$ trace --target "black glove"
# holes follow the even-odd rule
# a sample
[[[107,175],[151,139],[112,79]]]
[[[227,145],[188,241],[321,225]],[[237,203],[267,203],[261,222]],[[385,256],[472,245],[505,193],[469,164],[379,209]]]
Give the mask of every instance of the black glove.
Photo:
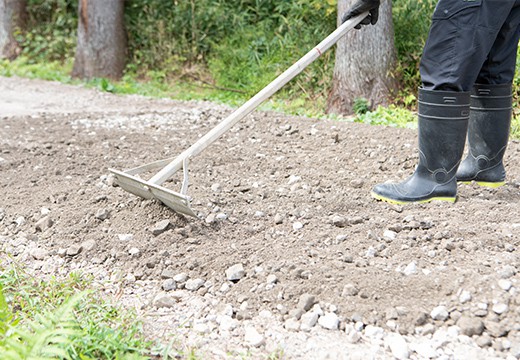
[[[371,24],[373,25],[377,23],[379,15],[380,0],[357,0],[347,12],[343,16],[341,20],[342,24],[353,17],[355,17],[369,10],[369,15],[362,20],[355,28],[360,29],[362,25],[366,25]]]

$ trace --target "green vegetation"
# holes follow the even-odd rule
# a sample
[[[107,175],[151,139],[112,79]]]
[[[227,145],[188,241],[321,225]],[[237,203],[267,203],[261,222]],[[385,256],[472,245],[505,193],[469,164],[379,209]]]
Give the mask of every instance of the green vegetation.
[[[132,93],[181,99],[204,99],[235,105],[241,104],[266,85],[336,27],[337,0],[297,0],[293,1],[257,0],[201,0],[195,1],[127,0],[125,6],[125,24],[128,35],[128,63],[123,79],[115,83],[102,78],[92,80],[87,84],[105,91],[120,93]],[[42,78],[67,82],[76,82],[69,77],[75,50],[77,21],[77,0],[28,0],[29,19],[27,32],[16,34],[23,48],[22,56],[13,62],[0,61],[0,74]],[[419,63],[436,0],[393,0],[393,14],[398,62],[393,75],[400,80],[400,90],[393,101],[394,107],[376,109],[372,112],[356,110],[357,121],[372,124],[381,124],[393,126],[411,126],[411,113],[416,107],[415,95],[419,84]],[[330,90],[334,63],[334,51],[329,51],[283,89],[264,107],[294,114],[318,117],[324,116],[326,97]],[[515,110],[512,132],[514,137],[520,137],[520,115]],[[520,93],[520,81],[518,76],[515,81],[515,93]]]
[[[141,323],[135,319],[135,314],[131,311],[121,309],[108,303],[93,292],[88,290],[90,283],[74,273],[64,280],[51,279],[45,280],[33,278],[14,264],[7,268],[0,268],[0,352],[3,360],[34,359],[76,359],[80,360],[107,359],[131,360],[152,359],[151,353],[161,354],[163,359],[170,358],[167,353],[155,348],[152,343],[144,338]]]

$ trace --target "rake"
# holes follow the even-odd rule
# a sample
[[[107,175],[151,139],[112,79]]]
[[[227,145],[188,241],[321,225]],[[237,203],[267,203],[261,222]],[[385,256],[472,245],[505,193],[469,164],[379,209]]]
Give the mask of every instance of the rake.
[[[213,143],[238,122],[244,118],[301,72],[330,48],[349,31],[362,21],[368,15],[368,11],[345,22],[315,47],[258,93],[231,114],[177,157],[160,160],[138,167],[122,171],[114,169],[108,169],[115,177],[115,183],[128,192],[145,199],[156,199],[176,212],[193,217],[198,217],[190,206],[191,198],[187,195],[188,185],[188,163],[191,158],[197,155]],[[183,172],[182,184],[179,192],[173,191],[161,185],[181,168]],[[143,179],[137,175],[160,168],[163,168],[148,180]]]

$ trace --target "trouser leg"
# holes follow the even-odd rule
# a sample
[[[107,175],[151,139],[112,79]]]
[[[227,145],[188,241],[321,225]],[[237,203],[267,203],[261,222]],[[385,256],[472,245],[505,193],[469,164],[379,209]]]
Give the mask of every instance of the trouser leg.
[[[514,77],[518,44],[520,33],[520,5],[515,5],[501,28],[489,54],[481,69],[472,92],[471,107],[471,112],[468,130],[468,155],[462,163],[457,173],[457,181],[466,182],[474,181],[479,185],[491,187],[497,187],[504,184],[506,175],[503,160],[507,145],[512,114],[512,102],[511,83]]]

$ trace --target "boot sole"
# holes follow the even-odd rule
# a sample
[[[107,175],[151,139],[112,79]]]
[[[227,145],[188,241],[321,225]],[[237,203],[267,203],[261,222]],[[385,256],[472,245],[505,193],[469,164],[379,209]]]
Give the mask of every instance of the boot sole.
[[[385,197],[378,194],[374,192],[371,192],[372,197],[376,199],[377,200],[386,202],[392,204],[396,205],[417,204],[421,204],[428,203],[434,201],[443,201],[448,202],[455,203],[456,199],[456,197],[435,197],[423,200],[415,201],[407,201],[397,200]]]
[[[502,186],[505,185],[505,181],[503,182],[489,182],[475,181],[476,184],[480,186],[491,188],[497,188]],[[459,183],[470,185],[474,182],[472,181],[459,181]]]

